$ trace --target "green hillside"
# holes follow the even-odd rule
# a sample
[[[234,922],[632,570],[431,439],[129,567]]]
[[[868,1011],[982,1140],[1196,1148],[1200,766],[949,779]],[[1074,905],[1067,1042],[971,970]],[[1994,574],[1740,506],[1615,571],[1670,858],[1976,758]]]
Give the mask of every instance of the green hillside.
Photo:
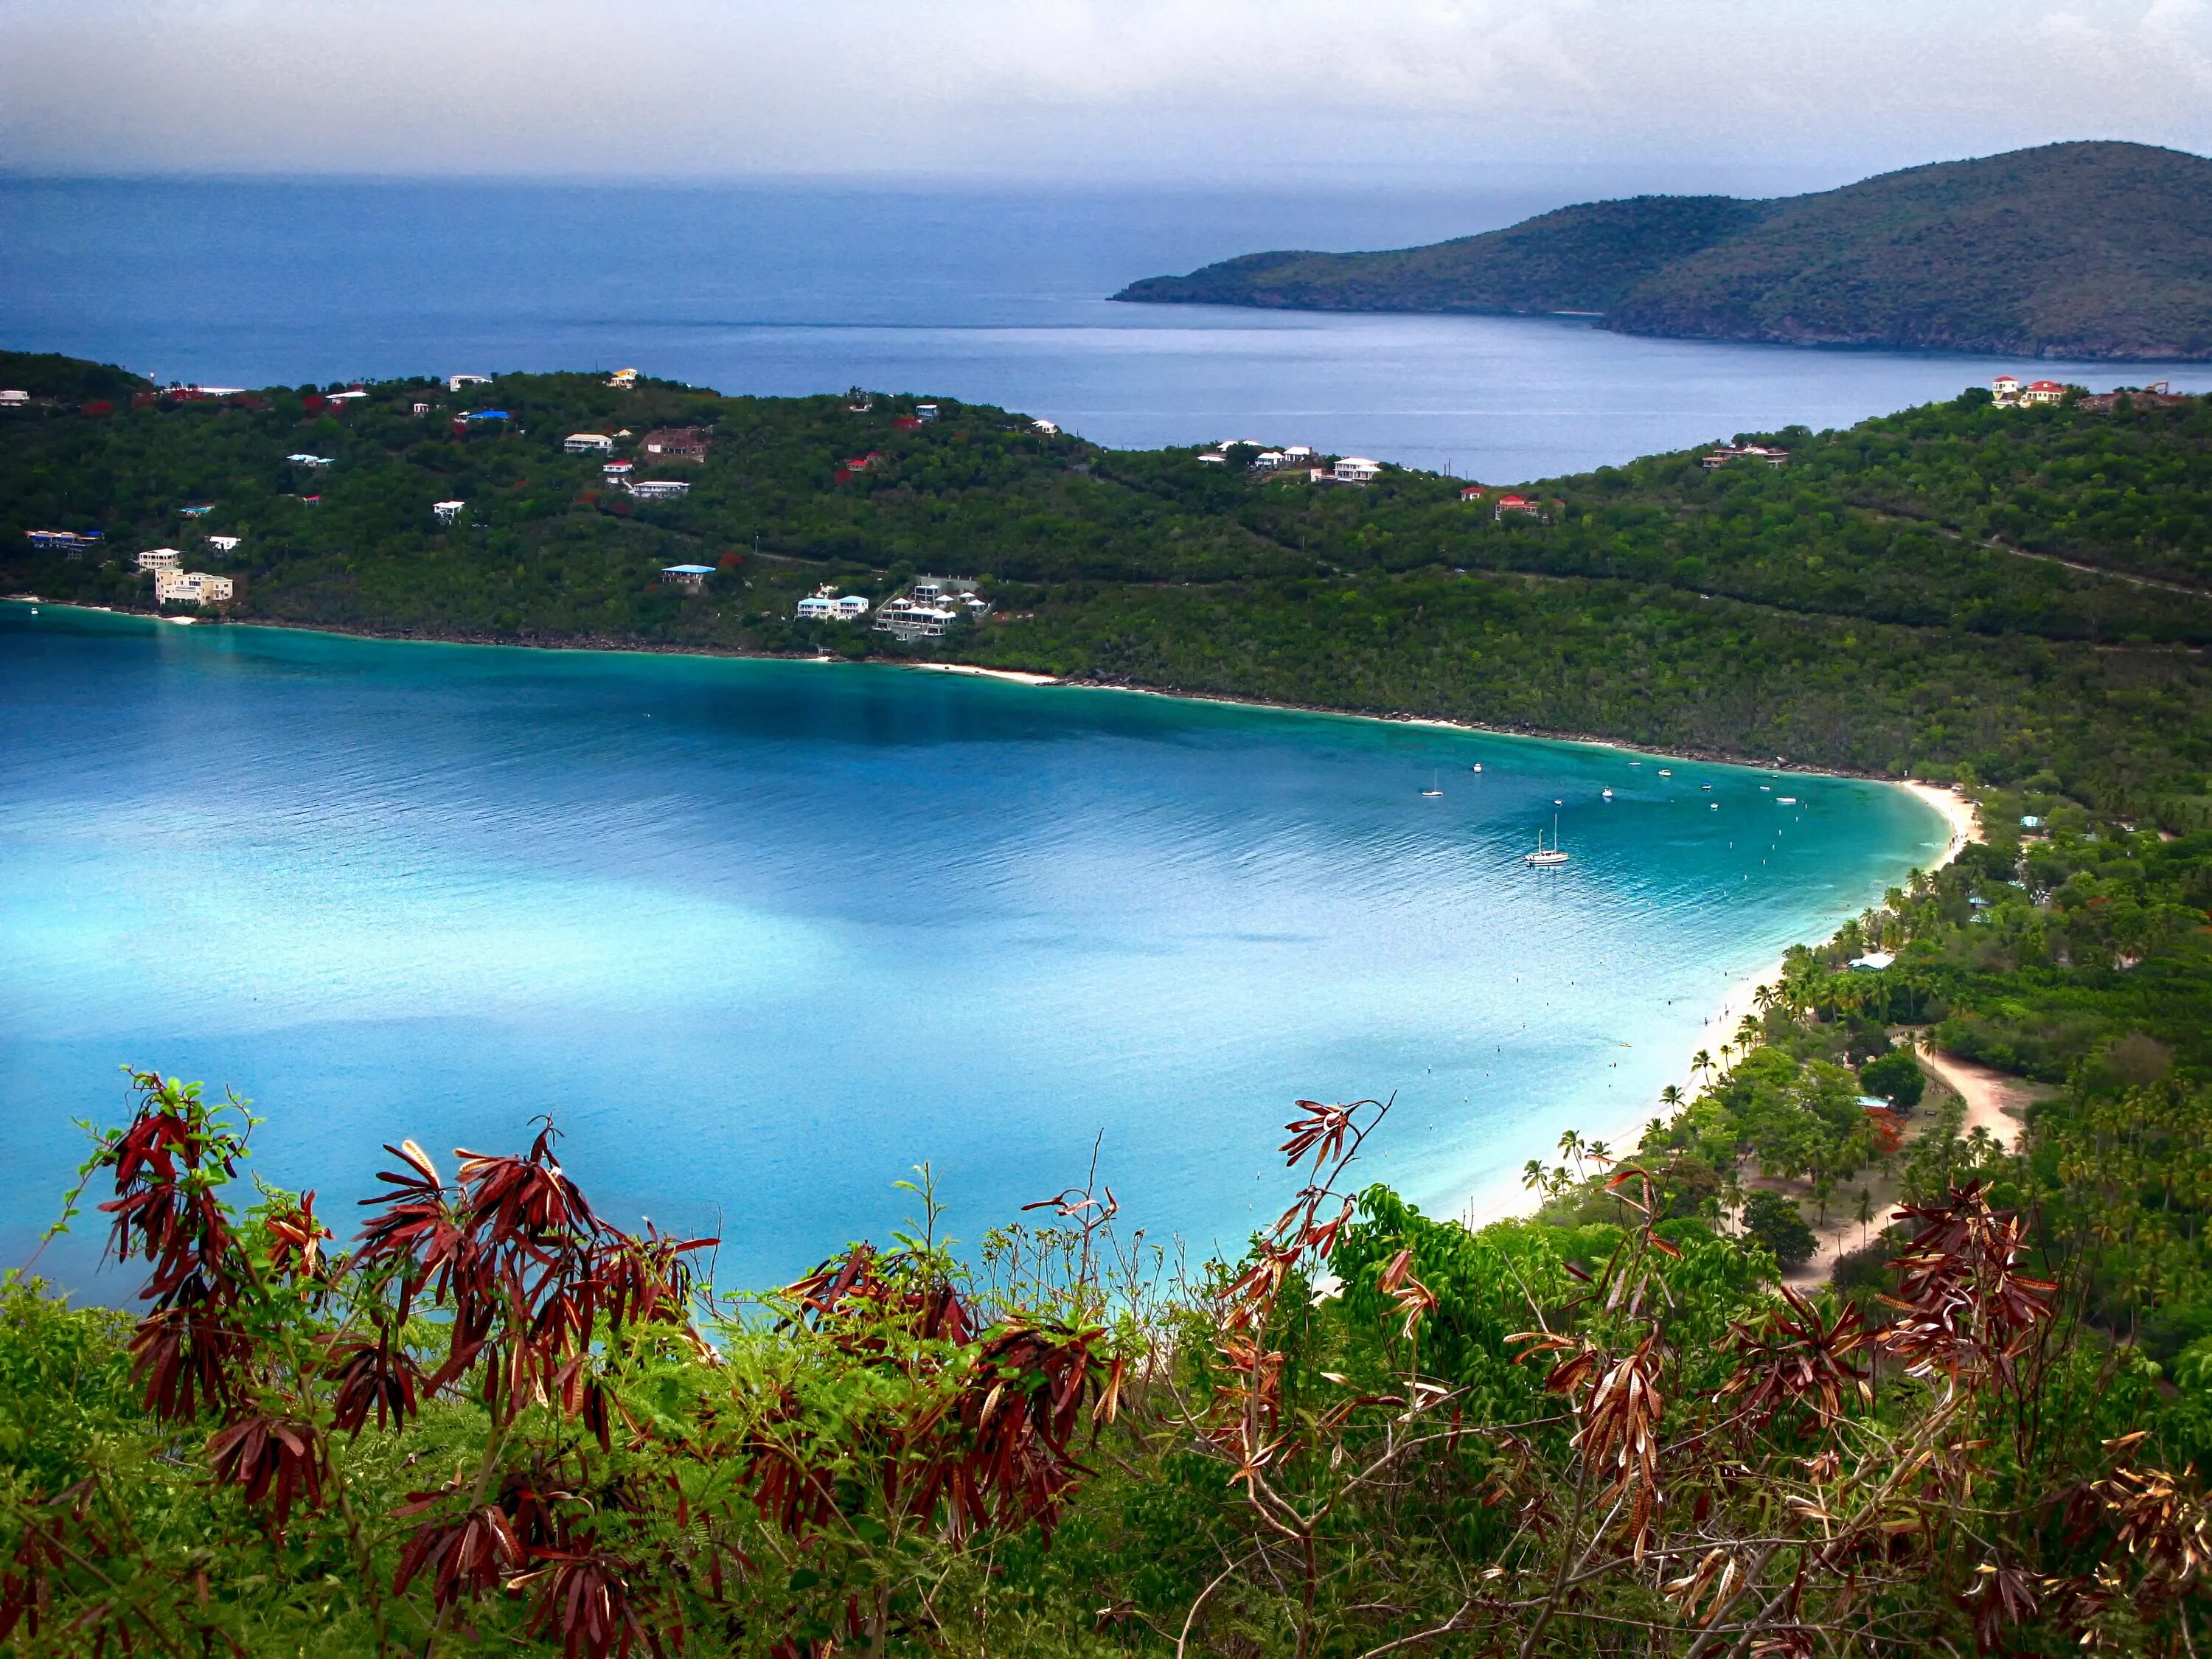
[[[280,388],[222,401],[155,401],[106,414],[34,413],[0,428],[0,580],[8,588],[129,606],[153,601],[134,553],[165,545],[241,585],[228,615],[422,636],[654,645],[708,650],[943,655],[1067,676],[1376,712],[1409,712],[1892,774],[1968,765],[1989,779],[2056,769],[2077,793],[2140,810],[2198,795],[2212,702],[2212,404],[2191,398],[2167,408],[1996,410],[1972,396],[1831,432],[1768,434],[1794,450],[1787,469],[1663,455],[1534,486],[1546,521],[1462,501],[1458,482],[1391,467],[1364,489],[1197,462],[1194,451],[1106,452],[995,408],[944,402],[933,424],[915,420],[912,398],[732,398],[664,383],[618,390],[587,375],[506,376],[464,401],[437,383],[387,382],[353,402]],[[880,602],[917,570],[978,575],[996,610],[938,644],[899,645],[870,629],[794,621],[795,601],[826,580]],[[563,453],[567,433],[710,429],[705,461],[661,465],[620,439],[646,475],[689,478],[685,499],[651,502],[606,481],[601,456]],[[28,531],[100,531],[91,551],[34,548]],[[659,580],[676,563],[715,568],[696,595]],[[456,422],[456,413],[488,406],[511,419]],[[431,507],[455,499],[466,506],[450,526]]]
[[[2199,360],[2212,356],[2212,161],[2149,146],[2105,142],[2061,144],[1884,174],[1837,191],[1769,201],[1656,197],[1568,208],[1503,230],[1424,247],[1374,253],[1282,252],[1243,256],[1182,276],[1141,280],[1114,297],[1128,301],[1336,309],[1533,313],[1593,311],[1620,331],[1692,337],[2111,358]]]

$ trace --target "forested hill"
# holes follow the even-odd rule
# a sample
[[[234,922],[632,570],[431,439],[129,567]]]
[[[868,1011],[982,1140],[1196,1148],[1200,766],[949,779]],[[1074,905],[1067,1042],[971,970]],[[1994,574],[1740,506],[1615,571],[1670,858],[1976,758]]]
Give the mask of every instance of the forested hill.
[[[1108,452],[999,409],[945,401],[926,423],[910,398],[745,399],[650,380],[625,389],[586,375],[542,375],[450,391],[440,381],[383,382],[349,399],[302,388],[196,401],[142,392],[132,407],[48,404],[0,419],[0,586],[51,597],[151,608],[154,582],[133,556],[158,546],[240,584],[226,615],[428,636],[774,653],[934,653],[1069,677],[1380,713],[1411,713],[1870,771],[2046,779],[2081,798],[2185,825],[2203,815],[2212,717],[2212,404],[2202,399],[1998,410],[1980,392],[1830,433],[1755,434],[1792,452],[1780,470],[1748,457],[1707,471],[1692,451],[1526,487],[1535,511],[1510,511],[1493,488],[1465,501],[1460,481],[1389,467],[1364,489],[1258,469],[1249,450],[1207,465],[1194,451]],[[976,575],[996,609],[941,641],[902,646],[862,625],[795,622],[795,602],[824,582],[881,602],[916,571]],[[690,481],[683,500],[643,500],[606,477],[607,456],[562,453],[567,434],[605,432],[638,476]],[[649,430],[672,426],[707,434],[703,460],[665,461],[642,448]],[[100,532],[88,549],[33,545],[30,531]],[[664,566],[712,567],[696,593],[662,581]]]
[[[2212,161],[2180,152],[2122,142],[2059,144],[1883,174],[1836,191],[1772,200],[1651,197],[1571,206],[1504,229],[1418,248],[1362,253],[1281,252],[1241,256],[1187,275],[1135,282],[1117,300],[1325,309],[1512,313],[1596,313],[1620,331],[1703,338],[1899,347],[2115,359],[2212,357]]]

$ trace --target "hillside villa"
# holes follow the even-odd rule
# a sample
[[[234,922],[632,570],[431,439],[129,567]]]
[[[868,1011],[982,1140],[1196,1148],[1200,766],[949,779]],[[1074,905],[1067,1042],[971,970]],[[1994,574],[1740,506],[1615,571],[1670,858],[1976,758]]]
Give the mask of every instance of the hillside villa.
[[[824,584],[812,595],[799,601],[795,614],[797,619],[804,621],[858,621],[870,610],[870,600],[858,594],[840,595],[835,592],[835,584]]]
[[[642,453],[666,461],[704,461],[708,455],[708,440],[706,433],[697,428],[662,428],[648,431],[641,441]]]
[[[1701,457],[1699,465],[1706,471],[1713,471],[1734,460],[1750,459],[1764,461],[1768,466],[1778,468],[1786,465],[1790,458],[1790,451],[1782,448],[1753,444],[1742,446],[1723,445]]]
[[[630,494],[637,499],[647,501],[679,500],[687,495],[691,486],[689,482],[678,480],[642,480],[630,483],[628,487]]]
[[[693,563],[683,563],[663,568],[659,580],[665,584],[681,587],[695,592],[702,591],[706,581],[714,573],[714,567]]]
[[[611,454],[613,448],[613,439],[606,434],[592,433],[579,433],[568,435],[563,443],[564,453],[574,455],[592,453]]]
[[[180,603],[204,605],[229,602],[235,597],[236,583],[232,577],[201,572],[187,572],[172,568],[155,569],[155,599],[157,605]]]
[[[179,550],[173,548],[158,548],[141,551],[136,556],[136,567],[142,571],[178,570],[181,566],[181,555]]]

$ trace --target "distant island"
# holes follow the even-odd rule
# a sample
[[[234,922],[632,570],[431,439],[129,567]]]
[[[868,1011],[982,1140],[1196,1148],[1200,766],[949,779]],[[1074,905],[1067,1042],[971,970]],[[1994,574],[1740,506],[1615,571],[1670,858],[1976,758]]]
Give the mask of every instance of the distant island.
[[[1614,331],[1710,340],[1988,352],[2093,359],[2203,361],[2212,357],[2212,160],[2128,142],[2065,143],[1883,174],[1838,190],[1771,200],[1655,196],[1569,206],[1501,230],[1411,249],[1347,253],[1287,251],[1244,254],[1182,276],[1139,280],[1113,296],[1116,301],[1331,310],[1518,314],[1590,313]]]

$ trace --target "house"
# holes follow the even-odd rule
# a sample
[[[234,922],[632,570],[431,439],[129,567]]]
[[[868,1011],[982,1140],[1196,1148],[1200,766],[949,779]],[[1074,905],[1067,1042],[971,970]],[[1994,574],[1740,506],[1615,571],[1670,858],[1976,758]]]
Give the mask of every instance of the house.
[[[1741,446],[1723,445],[1702,457],[1699,464],[1705,471],[1712,471],[1733,460],[1742,459],[1761,460],[1773,468],[1786,465],[1790,453],[1785,449],[1753,444]]]
[[[798,621],[830,621],[836,618],[836,606],[834,599],[818,593],[801,599],[797,604],[795,616]]]
[[[70,560],[78,560],[84,550],[100,539],[103,532],[76,532],[50,530],[26,531],[26,538],[33,547],[64,551]]]
[[[293,465],[317,470],[329,467],[334,464],[333,458],[320,457],[309,453],[295,453],[287,456],[286,459]]]
[[[610,387],[622,389],[634,389],[640,372],[633,367],[616,370],[605,383]]]
[[[874,629],[903,641],[943,637],[950,625],[960,619],[957,612],[942,607],[917,603],[903,597],[888,602],[878,611]]]
[[[592,453],[612,454],[613,439],[606,434],[591,433],[571,434],[564,439],[563,452],[571,455]]]
[[[505,421],[511,419],[510,412],[501,410],[488,410],[464,413],[459,418],[463,422]]]
[[[690,482],[666,480],[633,481],[629,487],[630,494],[640,500],[656,501],[682,499],[691,487]]]
[[[2022,828],[2031,830],[2039,830],[2045,827],[2045,821],[2040,816],[2028,815],[2021,817],[2021,823]]]
[[[1847,966],[1856,971],[1881,971],[1893,965],[1896,958],[1893,953],[1876,950],[1850,960]]]
[[[347,403],[366,399],[368,394],[364,389],[356,387],[343,391],[325,394],[325,401],[331,404]],[[200,388],[192,388],[193,392],[204,397],[208,394]]]
[[[628,461],[618,461],[606,464],[602,468],[603,475],[606,477],[618,482],[628,478],[634,471],[634,464]]]
[[[2018,400],[2022,384],[2016,377],[2008,374],[2001,374],[1991,380],[1991,390],[1994,401],[1999,404],[2008,405]]]
[[[1215,452],[1199,454],[1196,459],[1200,465],[1225,465],[1227,459],[1225,455]]]
[[[17,389],[0,389],[0,407],[27,405],[29,400],[29,395],[27,391]]]
[[[242,538],[239,535],[210,535],[206,539],[208,546],[218,553],[228,554],[241,544]]]
[[[1479,484],[1470,484],[1462,487],[1460,492],[1460,498],[1463,503],[1472,503],[1480,501],[1486,493],[1484,487]]]
[[[201,572],[187,572],[173,569],[160,569],[155,572],[155,597],[157,604],[187,603],[200,605],[226,603],[234,599],[237,586],[233,578]]]
[[[662,582],[695,592],[702,591],[707,579],[714,574],[714,567],[688,563],[664,567],[660,577]]]
[[[971,578],[932,576],[917,575],[909,585],[908,593],[915,600],[931,601],[954,598],[965,599],[974,596],[976,580]]]
[[[2160,380],[2142,387],[2119,387],[2107,392],[2077,398],[2075,407],[2086,412],[2110,413],[2124,397],[2135,409],[2163,409],[2177,407],[2186,401],[2185,395],[2172,393],[2169,381]]]
[[[1526,515],[1541,520],[1542,515],[1540,505],[1517,494],[1509,492],[1498,497],[1493,507],[1493,521],[1501,521],[1508,513]]]
[[[1041,435],[1057,435],[1060,431],[1056,423],[1048,419],[1038,418],[1032,421],[1031,425],[1032,431]]]
[[[179,550],[173,548],[158,548],[142,551],[136,556],[137,568],[142,571],[178,570],[180,567],[181,556]]]
[[[2021,389],[2019,395],[2019,402],[2024,405],[2055,405],[2062,402],[2067,394],[2068,387],[2062,384],[2046,380],[2032,382]]]
[[[1302,445],[1285,446],[1282,453],[1288,462],[1310,461],[1316,458],[1316,452],[1309,447]]]
[[[211,505],[188,505],[179,507],[179,511],[181,515],[189,518],[197,518],[205,516],[212,513],[214,509]]]
[[[1340,482],[1364,486],[1378,476],[1381,471],[1381,464],[1367,458],[1347,456],[1337,460],[1333,470],[1334,477]]]
[[[937,419],[939,412],[939,405],[933,403],[925,403],[916,404],[915,412],[916,419],[923,422],[933,422]]]
[[[838,620],[855,621],[866,615],[870,608],[870,602],[865,596],[854,595],[840,595],[834,599],[834,605]]]
[[[430,413],[432,405],[425,402],[416,401],[411,406],[411,414],[417,418]]]
[[[1273,471],[1278,470],[1283,465],[1285,458],[1280,451],[1264,451],[1254,458],[1250,464],[1252,470],[1261,471]]]
[[[708,445],[708,434],[697,428],[659,428],[648,431],[640,443],[644,453],[665,461],[703,462],[707,457]]]
[[[447,382],[450,392],[459,392],[465,386],[490,384],[490,376],[475,374],[455,374],[448,377]]]
[[[455,521],[466,507],[467,503],[460,499],[437,501],[433,504],[433,513],[441,522],[450,524]]]

